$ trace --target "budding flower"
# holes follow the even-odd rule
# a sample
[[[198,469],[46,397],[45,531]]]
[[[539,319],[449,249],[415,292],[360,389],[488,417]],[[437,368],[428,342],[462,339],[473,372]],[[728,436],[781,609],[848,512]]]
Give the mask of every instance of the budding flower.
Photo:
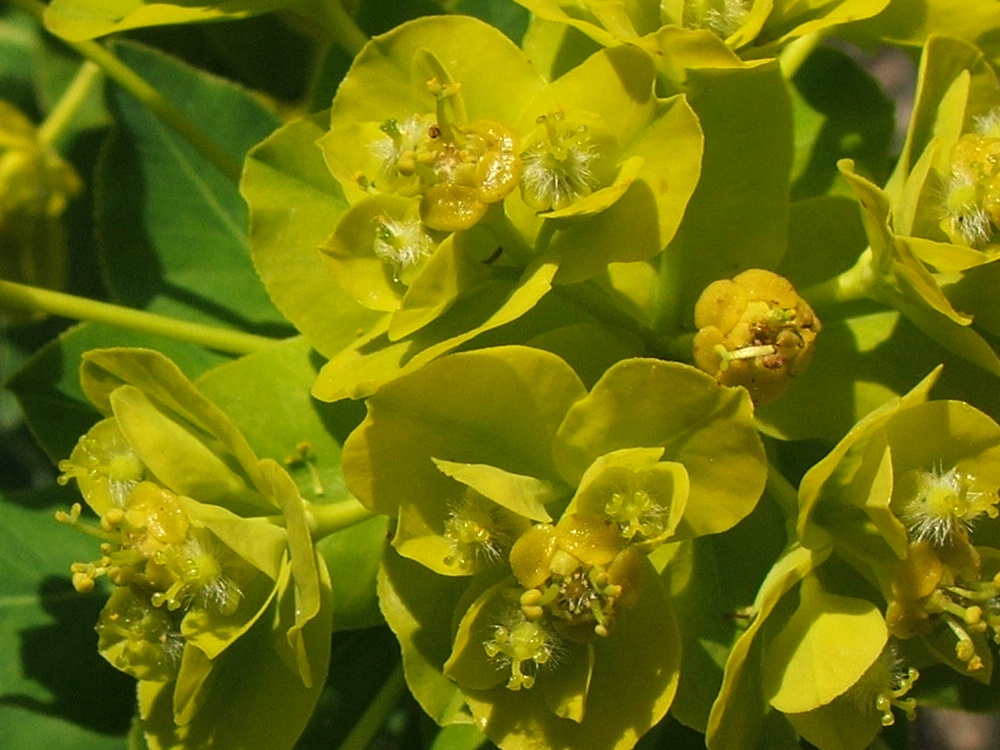
[[[803,372],[813,354],[815,339],[822,326],[806,301],[798,295],[790,282],[778,275],[762,269],[750,269],[729,280],[718,280],[706,287],[695,305],[695,325],[699,329],[692,343],[695,364],[723,385],[746,387],[756,405],[776,399],[790,384],[791,378]]]
[[[0,277],[56,289],[64,287],[67,269],[65,229],[61,221],[69,199],[81,192],[82,184],[74,169],[40,139],[32,122],[16,108],[0,100],[0,247]]]

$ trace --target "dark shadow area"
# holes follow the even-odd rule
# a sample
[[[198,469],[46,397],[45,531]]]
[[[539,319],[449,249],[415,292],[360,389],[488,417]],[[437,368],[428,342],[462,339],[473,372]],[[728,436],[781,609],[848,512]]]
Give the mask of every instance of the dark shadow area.
[[[876,82],[847,53],[828,47],[819,47],[809,56],[793,79],[796,88],[805,101],[824,121],[815,140],[808,164],[792,186],[792,199],[797,200],[826,193],[840,174],[835,163],[842,158],[854,159],[859,172],[880,184],[887,178],[890,165],[886,156],[892,142],[895,125],[893,104]]]
[[[46,610],[56,622],[21,631],[21,659],[25,676],[41,684],[54,696],[48,704],[32,697],[17,695],[0,696],[0,703],[24,708],[42,714],[59,717],[73,723],[103,734],[121,735],[128,731],[134,710],[135,696],[135,680],[116,670],[101,657],[97,650],[97,636],[91,624],[96,623],[103,602],[97,597],[84,597],[77,594],[67,579],[59,577],[48,577],[39,586],[39,596]]]
[[[296,746],[300,750],[316,750],[339,747],[399,662],[399,647],[388,626],[369,629],[334,633],[329,677],[310,722]]]

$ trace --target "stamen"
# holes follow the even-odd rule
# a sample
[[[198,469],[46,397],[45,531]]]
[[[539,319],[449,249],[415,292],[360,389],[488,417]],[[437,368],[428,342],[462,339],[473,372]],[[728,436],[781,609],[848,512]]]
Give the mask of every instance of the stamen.
[[[625,539],[632,539],[637,536],[647,539],[658,537],[666,528],[668,509],[659,503],[654,496],[644,489],[624,490],[613,493],[603,510],[616,521]]]
[[[915,496],[903,508],[902,517],[914,542],[928,540],[936,547],[942,547],[950,543],[958,532],[967,533],[975,520],[984,515],[995,519],[998,515],[996,494],[972,490],[970,477],[959,472],[957,466],[944,473],[939,467],[930,471],[921,472],[918,476]]]
[[[544,128],[546,137],[530,145],[522,152],[523,170],[521,176],[521,187],[522,197],[528,205],[539,211],[559,210],[590,194],[597,186],[598,181],[594,169],[599,153],[586,125],[571,127],[564,124],[565,113],[557,111],[546,115],[539,116],[536,121]]]
[[[540,623],[514,615],[511,623],[494,625],[492,638],[483,644],[487,656],[498,663],[501,668],[509,668],[511,673],[505,686],[511,690],[529,689],[534,686],[539,668],[551,662],[556,652],[556,640]]]

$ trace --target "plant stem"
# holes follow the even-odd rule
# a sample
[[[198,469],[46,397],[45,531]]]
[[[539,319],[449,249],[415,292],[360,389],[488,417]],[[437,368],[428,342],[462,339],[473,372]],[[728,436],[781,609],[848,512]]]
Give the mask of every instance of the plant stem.
[[[878,278],[872,266],[872,251],[867,248],[854,266],[838,275],[804,289],[799,293],[815,308],[820,309],[836,304],[871,298],[877,284]]]
[[[796,39],[786,45],[778,56],[779,66],[786,80],[791,80],[814,50],[823,40],[823,35],[819,32],[812,32]]]
[[[356,57],[368,41],[367,37],[343,6],[340,0],[322,0],[314,3],[312,7],[319,13],[324,27],[332,39],[336,43],[352,57]]]
[[[239,182],[242,166],[181,111],[167,100],[152,86],[100,44],[91,40],[78,41],[60,40],[100,67],[107,76],[135,97],[195,148],[211,163],[234,182]],[[45,6],[37,0],[10,0],[11,3],[42,22]]]
[[[307,512],[311,535],[315,541],[334,533],[372,518],[376,515],[355,499],[351,498],[340,502],[323,504],[309,504]]]
[[[794,531],[797,520],[798,510],[798,491],[778,469],[769,461],[767,467],[768,471],[767,478],[767,490],[772,498],[776,501],[785,513],[791,520],[791,529]]]
[[[224,352],[246,354],[260,350],[274,343],[274,339],[238,331],[185,321],[113,304],[0,279],[0,309],[36,311],[73,319],[94,321],[187,342]]]
[[[93,86],[101,79],[102,71],[94,62],[87,60],[80,67],[74,77],[44,121],[38,128],[37,133],[39,142],[44,146],[53,146],[61,137],[86,99]]]
[[[386,680],[375,697],[339,748],[339,750],[367,750],[371,745],[372,741],[398,703],[405,689],[405,681],[401,663]]]

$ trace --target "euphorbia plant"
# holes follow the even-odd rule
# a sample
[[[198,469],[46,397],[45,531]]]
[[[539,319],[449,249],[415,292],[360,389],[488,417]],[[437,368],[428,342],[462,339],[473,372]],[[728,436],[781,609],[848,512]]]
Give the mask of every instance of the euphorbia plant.
[[[937,0],[618,2],[544,0],[174,3],[15,0],[0,17],[0,300],[13,401],[4,395],[3,429],[27,425],[52,464],[4,485],[0,533],[9,573],[4,579],[1,726],[12,743],[42,727],[64,747],[163,749],[365,747],[381,733],[396,747],[615,748],[701,743],[712,749],[910,747],[905,726],[927,706],[997,710],[994,664],[1000,633],[1000,446],[995,268],[1000,222],[1000,99],[993,42],[1000,19],[988,2],[971,2],[960,22]],[[891,103],[845,44],[887,45],[915,69],[912,116],[894,149]],[[30,465],[23,438],[10,465]],[[87,321],[64,330],[51,315]]]

